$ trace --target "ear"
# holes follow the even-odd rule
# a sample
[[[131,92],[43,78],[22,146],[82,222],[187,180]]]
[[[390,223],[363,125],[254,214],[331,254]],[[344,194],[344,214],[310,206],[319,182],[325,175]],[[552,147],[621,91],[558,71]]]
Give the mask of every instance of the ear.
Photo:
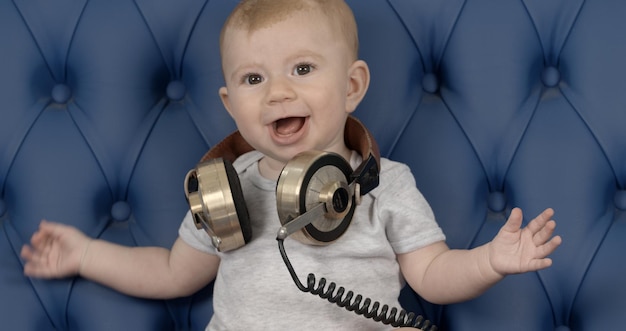
[[[230,104],[228,93],[228,91],[226,87],[221,87],[218,92],[221,100],[225,108],[231,116],[232,117],[231,109]]]
[[[357,107],[365,95],[369,86],[370,78],[370,72],[367,63],[362,60],[356,60],[351,66],[348,73],[348,85],[346,103],[346,111],[351,114]]]

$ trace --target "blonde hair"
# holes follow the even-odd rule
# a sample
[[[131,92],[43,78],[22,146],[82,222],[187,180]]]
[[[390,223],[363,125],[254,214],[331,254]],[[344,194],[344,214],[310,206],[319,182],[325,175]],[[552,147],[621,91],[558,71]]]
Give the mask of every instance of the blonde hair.
[[[295,12],[304,11],[318,11],[328,18],[328,22],[334,25],[345,41],[349,49],[354,60],[356,60],[358,55],[358,35],[356,22],[352,11],[348,5],[342,0],[242,0],[236,7],[227,19],[222,29],[220,37],[220,49],[223,51],[225,35],[228,29],[241,29],[250,33],[262,28],[270,26],[285,19]]]

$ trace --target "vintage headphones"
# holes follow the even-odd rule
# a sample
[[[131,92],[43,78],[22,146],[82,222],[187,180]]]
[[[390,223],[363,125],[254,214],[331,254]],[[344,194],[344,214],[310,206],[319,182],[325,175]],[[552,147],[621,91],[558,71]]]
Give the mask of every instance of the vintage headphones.
[[[277,237],[283,239],[293,234],[296,239],[306,244],[319,245],[329,244],[339,238],[347,229],[351,221],[355,208],[360,202],[361,196],[366,194],[377,186],[380,166],[380,157],[378,146],[365,126],[356,118],[349,116],[346,122],[345,133],[346,145],[351,149],[359,151],[364,161],[353,171],[348,161],[336,153],[317,151],[309,151],[298,154],[286,164],[281,173],[276,186],[276,195],[278,214],[282,226],[279,231]],[[196,227],[207,232],[218,251],[225,252],[244,246],[252,237],[250,221],[237,173],[232,164],[237,157],[254,149],[243,138],[237,130],[206,153],[196,167],[187,173],[184,184],[184,189]]]

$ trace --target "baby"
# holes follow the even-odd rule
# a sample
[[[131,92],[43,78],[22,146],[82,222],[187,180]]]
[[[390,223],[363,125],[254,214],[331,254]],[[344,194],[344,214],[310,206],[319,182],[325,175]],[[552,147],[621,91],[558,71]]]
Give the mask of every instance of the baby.
[[[303,294],[294,284],[277,248],[276,233],[281,224],[278,218],[276,188],[281,172],[287,163],[302,152],[315,150],[335,153],[347,161],[354,170],[368,157],[345,141],[346,125],[367,91],[370,75],[367,64],[358,58],[357,28],[352,12],[343,0],[243,0],[224,24],[220,42],[225,87],[220,88],[219,95],[226,109],[234,120],[241,136],[254,149],[238,157],[233,164],[239,178],[250,219],[252,238],[242,247],[230,251],[216,250],[207,232],[198,230],[190,212],[181,223],[178,238],[170,249],[155,247],[125,247],[86,236],[76,229],[62,224],[44,221],[22,252],[25,274],[34,277],[55,278],[79,275],[129,295],[148,298],[164,299],[190,295],[214,281],[214,314],[206,330],[237,330],[248,329],[271,330],[328,330],[332,329],[381,330],[391,327],[337,307],[315,296]],[[286,238],[285,246],[301,280],[311,271],[351,290],[391,306],[398,306],[398,295],[406,281],[420,296],[433,303],[446,304],[475,298],[507,275],[539,270],[552,265],[548,256],[561,244],[561,238],[554,235],[553,209],[547,209],[522,228],[522,211],[516,208],[491,242],[470,250],[450,250],[428,204],[418,190],[408,166],[380,157],[379,186],[362,196],[345,233],[330,245],[308,245]]]

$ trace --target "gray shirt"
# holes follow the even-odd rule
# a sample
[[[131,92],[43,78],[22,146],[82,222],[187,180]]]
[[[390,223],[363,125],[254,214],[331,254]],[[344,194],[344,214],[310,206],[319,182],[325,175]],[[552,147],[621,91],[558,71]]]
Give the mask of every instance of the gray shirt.
[[[255,150],[238,158],[234,164],[240,179],[252,226],[252,240],[244,247],[224,253],[215,251],[207,234],[203,231],[197,230],[189,213],[181,224],[179,235],[189,245],[201,251],[219,256],[221,260],[214,287],[214,315],[206,330],[383,330],[391,327],[365,318],[311,294],[302,292],[295,286],[281,257],[275,237],[280,226],[276,207],[275,182],[259,175],[258,162],[263,156]],[[404,283],[395,254],[407,253],[446,238],[434,219],[431,208],[416,187],[414,178],[406,165],[383,158],[381,162],[380,185],[362,198],[362,204],[357,206],[352,222],[344,235],[328,246],[305,245],[291,238],[285,239],[285,249],[302,283],[306,284],[307,273],[314,273],[318,282],[321,277],[337,284],[380,303],[399,308],[398,295]],[[362,158],[355,151],[349,161],[354,169],[360,164]]]

